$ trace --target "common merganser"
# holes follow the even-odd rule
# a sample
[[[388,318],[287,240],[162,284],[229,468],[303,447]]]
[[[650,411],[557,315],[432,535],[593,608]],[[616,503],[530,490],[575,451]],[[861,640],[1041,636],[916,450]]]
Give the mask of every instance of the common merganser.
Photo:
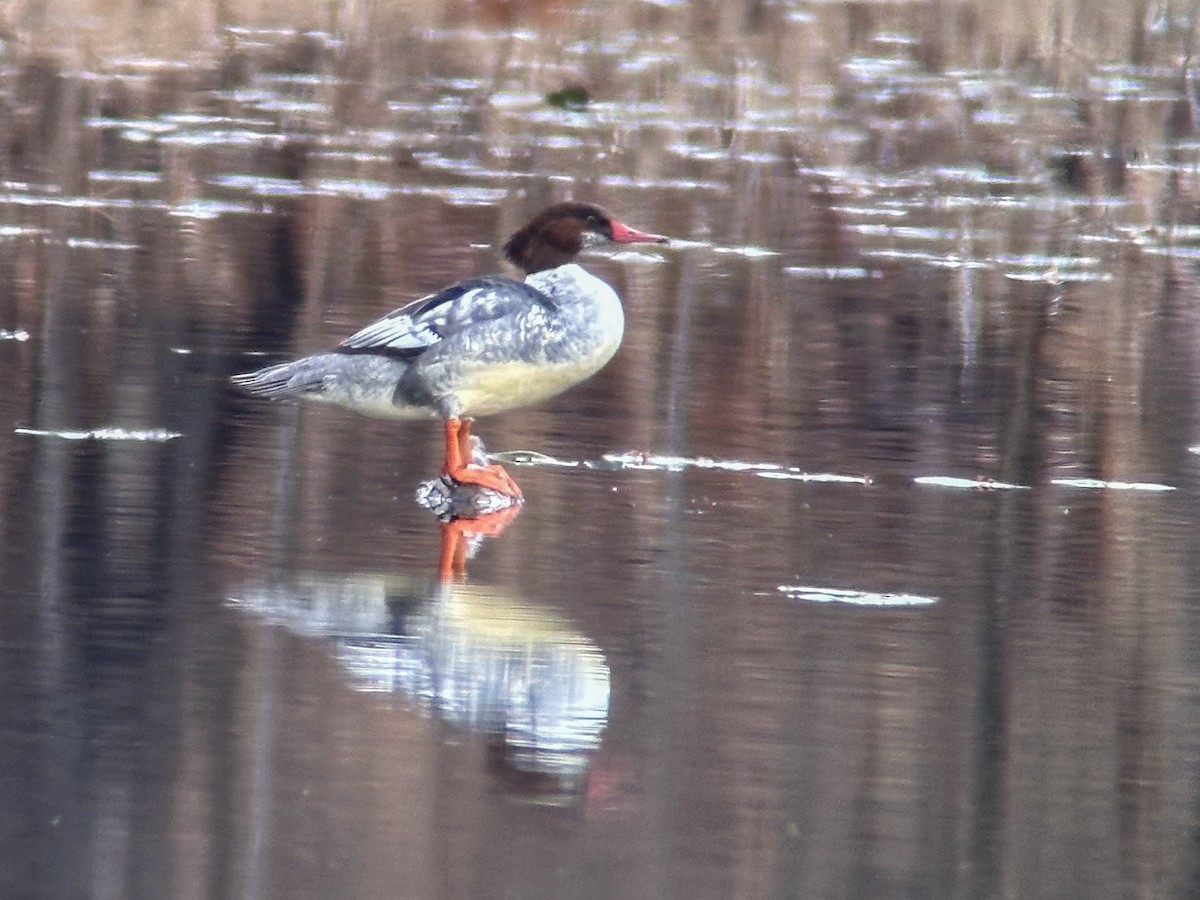
[[[527,274],[524,281],[497,275],[467,279],[403,306],[351,335],[332,351],[234,376],[232,382],[249,393],[279,399],[301,399],[334,404],[371,416],[396,419],[443,418],[445,449],[443,474],[458,483],[479,485],[520,501],[522,491],[500,465],[472,462],[471,416],[496,413],[546,400],[594,375],[613,357],[623,336],[624,318],[621,304],[613,288],[572,262],[583,248],[605,243],[668,242],[666,237],[629,228],[595,205],[566,201],[545,209],[504,244],[504,256]]]

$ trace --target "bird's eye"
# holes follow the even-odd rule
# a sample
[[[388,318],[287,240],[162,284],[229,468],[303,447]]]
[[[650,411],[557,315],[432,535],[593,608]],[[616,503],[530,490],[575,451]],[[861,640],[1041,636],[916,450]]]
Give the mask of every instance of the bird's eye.
[[[586,223],[590,226],[594,226],[598,227],[602,225],[601,219],[598,215],[594,214],[590,214],[587,216]]]

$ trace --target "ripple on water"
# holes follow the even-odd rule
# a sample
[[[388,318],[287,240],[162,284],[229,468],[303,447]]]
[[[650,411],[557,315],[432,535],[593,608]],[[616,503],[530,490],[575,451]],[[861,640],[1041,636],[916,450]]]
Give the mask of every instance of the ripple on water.
[[[426,195],[439,197],[451,206],[493,206],[499,204],[509,193],[507,189],[465,186],[447,186],[438,188],[431,188]]]
[[[272,211],[269,207],[247,202],[225,201],[206,199],[196,199],[168,207],[166,212],[171,216],[196,220],[203,220],[214,219],[227,214],[262,214]]]
[[[177,129],[177,125],[159,120],[103,117],[93,117],[84,119],[83,123],[84,127],[100,130],[120,130],[124,139],[139,141],[150,140],[155,136],[168,133]]]
[[[599,183],[606,187],[639,190],[670,190],[723,192],[727,190],[727,184],[713,180],[700,180],[681,178],[659,178],[637,177],[625,175],[610,175],[600,178]]]
[[[15,193],[13,194],[0,194],[0,204],[37,208],[42,207],[68,208],[98,210],[125,209],[152,210],[160,210],[168,208],[163,202],[155,199],[136,199],[112,197],[48,196]]]
[[[104,251],[127,251],[139,249],[139,245],[135,243],[119,241],[88,238],[69,238],[63,243],[71,249],[84,249]]]
[[[163,180],[162,172],[143,170],[91,170],[87,176],[90,181],[103,183],[128,184],[160,184]]]
[[[180,132],[175,133],[145,132],[141,129],[132,129],[122,134],[126,139],[136,142],[157,141],[162,144],[186,147],[229,147],[263,145],[281,147],[288,144],[289,138],[286,134],[268,131],[258,131],[242,129],[222,129]]]
[[[329,196],[333,196],[372,201],[378,201],[386,199],[396,193],[396,189],[393,185],[383,182],[365,179],[343,179],[323,178],[313,181],[313,193]]]
[[[161,116],[156,121],[179,128],[248,128],[269,129],[274,128],[276,123],[268,119],[234,116],[213,115],[194,113],[169,113]]]
[[[761,259],[775,257],[782,255],[780,251],[758,246],[748,245],[744,246],[711,246],[711,253],[739,256],[749,259]]]
[[[259,83],[284,87],[292,87],[309,89],[314,88],[338,86],[347,83],[345,79],[328,73],[259,73],[254,80]]]
[[[454,158],[435,154],[419,153],[415,155],[421,168],[431,171],[450,173],[467,178],[474,178],[490,180],[503,180],[508,181],[517,177],[522,177],[509,172],[488,168],[475,159]]]
[[[257,196],[272,197],[303,195],[309,191],[302,182],[293,179],[234,173],[234,174],[219,175],[208,179],[208,183],[215,186],[237,190]]]
[[[448,185],[404,185],[395,188],[394,192],[400,195],[438,198],[450,205],[457,206],[490,206],[498,203],[508,196],[508,191],[501,188],[494,188]]]
[[[783,273],[797,278],[824,281],[859,280],[877,278],[881,278],[883,274],[881,270],[857,267],[788,266],[783,269]]]
[[[11,239],[30,236],[40,236],[48,234],[48,229],[36,226],[14,225],[0,225],[0,240]]]

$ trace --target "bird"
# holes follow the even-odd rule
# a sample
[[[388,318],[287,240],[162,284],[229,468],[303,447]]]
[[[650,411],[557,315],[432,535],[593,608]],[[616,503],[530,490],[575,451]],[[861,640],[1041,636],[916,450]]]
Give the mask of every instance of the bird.
[[[453,483],[492,490],[513,503],[523,502],[522,492],[503,467],[480,458],[478,441],[472,435],[473,419],[545,401],[594,375],[615,355],[624,334],[624,313],[615,289],[574,262],[581,250],[609,243],[667,243],[669,238],[626,226],[597,204],[569,201],[548,206],[512,235],[502,247],[505,257],[525,274],[524,280],[497,275],[469,278],[408,303],[355,332],[330,351],[232,376],[234,385],[255,396],[332,404],[374,417],[404,420],[438,417],[443,421],[445,451],[442,474]]]

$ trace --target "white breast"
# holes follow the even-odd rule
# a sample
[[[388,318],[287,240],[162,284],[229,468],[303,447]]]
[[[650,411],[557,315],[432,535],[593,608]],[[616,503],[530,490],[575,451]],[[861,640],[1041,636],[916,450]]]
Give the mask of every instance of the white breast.
[[[539,324],[533,331],[541,329],[547,351],[546,357],[535,363],[527,359],[483,366],[477,370],[469,364],[462,367],[455,392],[464,410],[471,414],[483,415],[544,401],[585,380],[602,368],[616,352],[623,336],[624,318],[621,303],[612,287],[574,263],[532,274],[525,281],[547,296],[557,307],[557,312],[536,311]]]
[[[578,319],[580,326],[595,330],[598,344],[611,346],[610,358],[623,336],[624,320],[622,305],[614,289],[608,284],[576,264],[572,263],[529,275],[525,281],[542,292],[559,306],[571,317]]]

